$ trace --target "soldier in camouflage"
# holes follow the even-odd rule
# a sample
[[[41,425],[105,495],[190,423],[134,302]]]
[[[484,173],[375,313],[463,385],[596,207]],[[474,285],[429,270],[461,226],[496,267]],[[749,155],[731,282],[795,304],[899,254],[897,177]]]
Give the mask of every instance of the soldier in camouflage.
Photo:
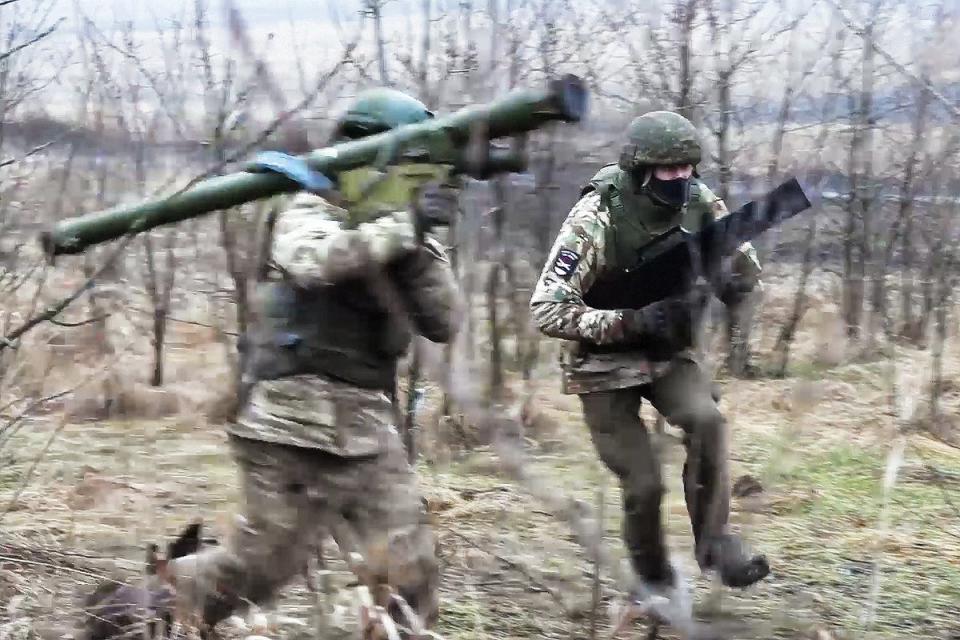
[[[642,399],[647,399],[668,422],[683,429],[687,454],[684,475],[685,496],[701,568],[715,570],[727,586],[745,587],[765,577],[769,570],[764,557],[748,557],[738,537],[728,530],[730,481],[728,473],[726,424],[712,393],[712,381],[699,363],[693,348],[694,316],[686,298],[667,299],[639,309],[608,310],[592,308],[586,303],[591,285],[605,274],[633,266],[653,239],[679,225],[695,231],[707,220],[728,214],[724,203],[696,176],[695,169],[702,156],[696,128],[679,114],[661,111],[641,115],[631,123],[619,163],[603,167],[588,184],[563,224],[529,304],[542,333],[569,341],[564,364],[563,392],[579,394],[586,421],[599,456],[621,482],[624,508],[623,536],[635,571],[648,590],[668,591],[675,579],[664,543],[660,510],[663,487],[658,461],[639,413]],[[735,308],[759,282],[760,267],[751,245],[741,246],[729,275],[717,292],[724,304]]]
[[[269,259],[254,299],[255,318],[244,341],[251,389],[239,416],[228,427],[231,448],[240,470],[245,513],[229,544],[175,561],[172,568],[179,593],[195,593],[207,629],[249,603],[264,604],[304,567],[321,534],[331,533],[342,552],[359,551],[372,574],[401,594],[427,625],[438,615],[438,570],[433,533],[426,522],[415,477],[394,424],[390,399],[398,362],[415,333],[435,342],[448,342],[453,332],[457,292],[454,277],[441,245],[425,231],[419,221],[448,219],[457,208],[457,193],[435,184],[422,191],[415,212],[395,211],[349,230],[341,225],[345,213],[316,194],[300,193],[275,222]],[[337,138],[358,138],[432,116],[420,102],[393,90],[376,90],[361,96],[339,123]],[[386,282],[403,311],[403,318],[377,292]]]

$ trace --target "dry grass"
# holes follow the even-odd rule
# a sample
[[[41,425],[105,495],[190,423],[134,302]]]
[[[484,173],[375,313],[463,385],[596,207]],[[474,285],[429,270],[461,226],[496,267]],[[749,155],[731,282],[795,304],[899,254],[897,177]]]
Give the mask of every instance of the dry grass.
[[[773,576],[747,593],[720,592],[695,572],[680,482],[681,448],[669,431],[664,444],[669,495],[664,507],[674,556],[694,575],[697,616],[737,626],[742,638],[943,637],[960,633],[960,513],[951,504],[959,504],[960,452],[916,430],[923,419],[929,353],[898,347],[895,358],[855,364],[817,356],[834,343],[823,335],[835,325],[835,311],[823,296],[802,326],[791,375],[785,380],[722,381],[722,407],[732,422],[734,477],[748,473],[758,479],[764,491],[735,501],[734,524],[772,560]],[[138,571],[144,544],[173,535],[183,524],[202,514],[215,536],[224,537],[239,495],[221,428],[204,420],[210,391],[225,380],[218,346],[175,328],[168,367],[172,383],[162,392],[146,388],[138,374],[145,354],[136,353],[120,365],[133,417],[101,420],[71,409],[77,398],[30,422],[0,454],[0,505],[5,508],[65,411],[71,418],[36,469],[31,480],[0,524],[0,623],[9,634],[27,624],[44,636],[68,623],[79,593],[94,582],[88,573],[130,575]],[[468,451],[452,446],[427,446],[420,467],[423,488],[441,540],[443,604],[439,630],[446,638],[587,638],[590,626],[590,560],[565,523],[499,473],[497,460],[484,446]],[[528,423],[530,465],[564,492],[594,504],[598,483],[607,484],[603,542],[619,556],[619,492],[594,455],[574,397],[561,395],[546,356]],[[908,443],[901,473],[888,497],[886,532],[880,530],[882,476],[895,433],[907,433]],[[311,625],[312,599],[299,580],[289,588],[280,611]],[[949,353],[945,414],[958,415],[960,356]],[[769,292],[762,317],[769,324],[782,320],[790,287]],[[862,620],[876,570],[880,587],[873,627],[868,633]],[[439,390],[430,388],[421,433],[435,442],[438,426],[426,422]],[[606,604],[619,593],[608,571],[601,590]],[[891,380],[904,396],[918,396],[918,403],[892,402]],[[303,636],[309,627],[290,623],[280,630],[284,636]],[[772,340],[772,330],[755,336],[761,349]],[[348,582],[342,565],[336,564],[338,585]],[[47,385],[65,384],[64,373]],[[78,356],[72,376],[83,370]]]

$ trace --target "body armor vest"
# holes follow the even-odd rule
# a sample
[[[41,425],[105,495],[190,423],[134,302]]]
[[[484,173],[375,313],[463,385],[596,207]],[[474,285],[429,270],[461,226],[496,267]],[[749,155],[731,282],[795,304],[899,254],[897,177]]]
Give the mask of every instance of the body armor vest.
[[[703,215],[710,215],[710,211],[700,196],[700,182],[695,179],[691,181],[689,203],[679,212],[654,203],[645,193],[636,193],[630,183],[630,176],[613,163],[600,169],[581,191],[581,196],[593,190],[599,191],[602,205],[609,211],[611,224],[604,255],[607,270],[612,271],[628,269],[636,265],[642,256],[644,247],[651,244],[659,237],[680,225],[689,231],[699,230],[704,222]]]
[[[273,379],[300,374],[317,374],[366,388],[393,392],[397,361],[405,352],[412,338],[408,329],[381,307],[369,290],[365,281],[359,279],[314,289],[300,289],[280,279],[258,282],[257,299],[254,304],[255,316],[246,340],[246,348],[250,349],[247,372],[255,380]]]
[[[602,206],[609,212],[610,224],[604,247],[605,268],[598,276],[598,281],[607,274],[629,269],[637,265],[643,258],[645,248],[653,246],[659,238],[680,226],[690,231],[698,230],[704,222],[703,215],[710,215],[709,207],[705,206],[700,195],[700,183],[696,180],[691,181],[690,196],[687,206],[678,211],[657,204],[645,193],[637,193],[630,183],[631,177],[614,163],[602,168],[581,191],[581,196],[595,190],[599,192]],[[618,343],[605,345],[583,342],[578,345],[581,352],[594,353],[616,353],[624,351],[624,345]],[[590,304],[589,290],[584,297],[586,303]]]

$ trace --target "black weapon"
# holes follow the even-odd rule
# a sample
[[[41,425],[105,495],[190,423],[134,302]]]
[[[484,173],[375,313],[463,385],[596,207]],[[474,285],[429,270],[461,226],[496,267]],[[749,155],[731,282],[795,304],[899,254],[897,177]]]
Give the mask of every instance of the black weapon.
[[[640,261],[634,267],[602,276],[592,285],[584,297],[585,304],[594,308],[603,309],[642,308],[656,301],[687,292],[700,275],[714,285],[722,280],[724,268],[724,259],[733,255],[739,246],[771,228],[809,208],[811,204],[798,181],[794,177],[771,191],[761,202],[750,202],[726,216],[703,226],[700,231],[692,233],[678,226],[660,236],[644,248]]]

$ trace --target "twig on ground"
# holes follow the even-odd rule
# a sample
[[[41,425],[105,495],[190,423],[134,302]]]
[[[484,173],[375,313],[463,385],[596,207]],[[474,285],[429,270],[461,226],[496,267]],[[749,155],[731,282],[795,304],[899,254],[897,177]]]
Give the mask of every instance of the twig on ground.
[[[570,614],[560,594],[554,589],[544,583],[531,573],[527,567],[513,560],[511,560],[492,551],[488,548],[482,546],[467,536],[452,529],[445,529],[445,531],[465,542],[472,547],[489,555],[522,575],[535,587],[548,594],[566,615]]]

